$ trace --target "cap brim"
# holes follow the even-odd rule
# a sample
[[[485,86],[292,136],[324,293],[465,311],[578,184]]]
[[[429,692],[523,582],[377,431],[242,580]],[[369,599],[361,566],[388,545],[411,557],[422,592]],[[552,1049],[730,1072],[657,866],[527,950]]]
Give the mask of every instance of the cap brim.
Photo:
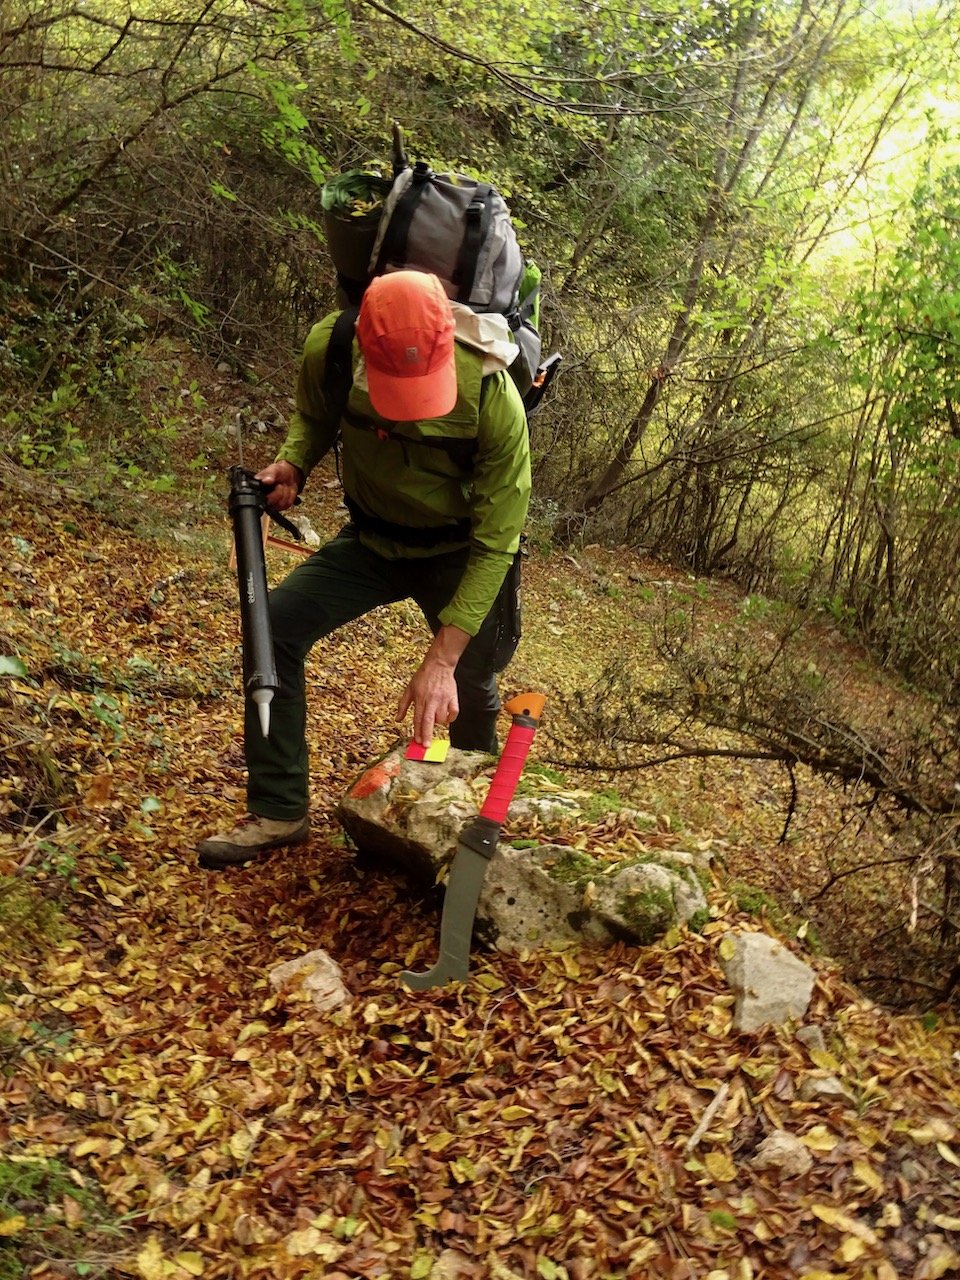
[[[449,365],[420,377],[395,377],[378,371],[368,364],[366,369],[368,390],[372,406],[381,417],[395,421],[411,421],[443,417],[455,407],[458,393],[455,361],[451,360]]]

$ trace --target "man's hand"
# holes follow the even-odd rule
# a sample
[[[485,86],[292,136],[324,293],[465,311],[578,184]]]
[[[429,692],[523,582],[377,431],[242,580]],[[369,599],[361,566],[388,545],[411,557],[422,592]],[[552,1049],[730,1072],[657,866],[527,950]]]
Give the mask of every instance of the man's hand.
[[[293,506],[305,479],[302,472],[290,462],[278,461],[269,465],[256,474],[256,478],[263,486],[266,491],[267,504],[276,511],[283,512]]]
[[[457,663],[471,637],[461,629],[446,625],[438,632],[423,661],[407,686],[398,706],[397,718],[402,721],[412,705],[414,709],[414,739],[423,746],[431,745],[435,724],[449,725],[458,715],[459,703],[454,675]]]

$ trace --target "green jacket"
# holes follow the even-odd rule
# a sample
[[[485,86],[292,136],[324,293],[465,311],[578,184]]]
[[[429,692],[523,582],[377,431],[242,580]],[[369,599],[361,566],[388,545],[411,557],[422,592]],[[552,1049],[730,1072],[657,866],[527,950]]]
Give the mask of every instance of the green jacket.
[[[313,327],[306,341],[296,394],[296,408],[277,460],[286,460],[308,475],[341,435],[341,473],[345,494],[365,512],[398,525],[423,527],[448,525],[464,518],[470,520],[470,539],[427,548],[411,547],[366,530],[360,532],[363,543],[388,558],[429,556],[469,544],[470,553],[460,586],[439,619],[474,636],[489,612],[518,547],[527,512],[531,486],[528,430],[520,396],[509,374],[502,370],[482,379],[483,355],[461,343],[456,344],[458,399],[453,411],[441,419],[399,423],[381,418],[373,408],[363,382],[357,345],[353,353],[354,381],[341,424],[336,421],[322,391],[325,355],[336,315],[331,315]]]

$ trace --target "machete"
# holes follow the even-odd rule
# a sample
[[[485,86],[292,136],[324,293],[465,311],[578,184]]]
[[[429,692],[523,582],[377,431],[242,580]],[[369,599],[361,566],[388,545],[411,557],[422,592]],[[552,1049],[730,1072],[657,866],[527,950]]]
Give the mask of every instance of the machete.
[[[452,981],[465,981],[468,973],[474,919],[488,861],[496,850],[499,835],[542,714],[545,698],[539,693],[527,693],[509,700],[504,707],[512,715],[512,724],[486,799],[478,815],[461,833],[449,876],[441,919],[439,959],[433,967],[422,973],[404,971],[401,978],[412,990],[425,990]]]

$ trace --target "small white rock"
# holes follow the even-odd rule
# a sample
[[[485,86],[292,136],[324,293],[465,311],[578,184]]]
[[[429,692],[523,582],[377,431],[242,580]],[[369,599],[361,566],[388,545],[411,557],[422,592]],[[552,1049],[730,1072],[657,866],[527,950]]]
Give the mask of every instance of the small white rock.
[[[315,1009],[325,1012],[349,1003],[351,996],[344,983],[340,967],[322,948],[276,966],[269,974],[270,985],[278,992],[299,989],[308,993]]]
[[[775,1130],[764,1139],[750,1163],[756,1170],[776,1169],[784,1179],[801,1176],[812,1168],[813,1160],[811,1154],[801,1141],[791,1133],[781,1130]]]

